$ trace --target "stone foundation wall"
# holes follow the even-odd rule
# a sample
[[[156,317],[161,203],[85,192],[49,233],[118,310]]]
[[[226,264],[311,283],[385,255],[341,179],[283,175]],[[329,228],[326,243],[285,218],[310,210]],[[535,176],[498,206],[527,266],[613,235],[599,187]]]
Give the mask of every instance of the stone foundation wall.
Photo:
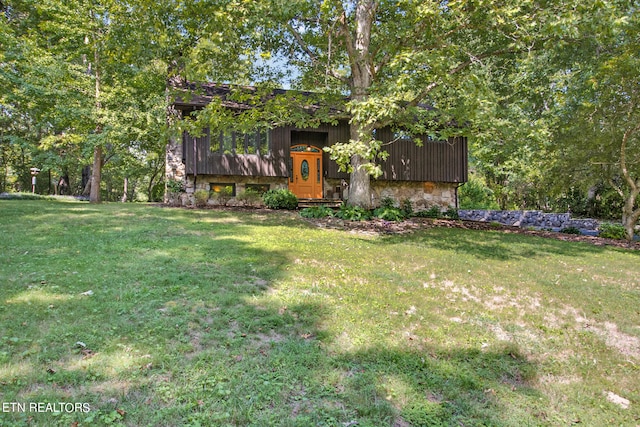
[[[496,222],[501,224],[522,227],[530,227],[557,230],[565,228],[574,227],[581,230],[592,231],[598,230],[599,222],[593,219],[572,219],[569,213],[546,213],[539,211],[504,211],[482,210],[459,210],[458,212],[460,219],[467,220],[489,222]]]
[[[186,177],[186,167],[182,161],[183,155],[181,142],[172,137],[166,147],[165,158],[165,175],[166,181],[176,181],[184,184]],[[172,204],[182,205],[186,204],[184,193],[172,194],[166,186],[165,191],[164,202]]]
[[[379,206],[382,199],[387,198],[391,198],[396,201],[399,205],[405,200],[410,200],[415,211],[420,211],[427,210],[433,206],[438,206],[445,210],[456,205],[456,190],[457,184],[451,183],[417,182],[402,181],[398,182],[392,181],[378,181],[372,180],[372,198],[373,206]]]
[[[260,177],[238,176],[208,175],[199,175],[194,183],[194,176],[186,174],[186,168],[182,161],[182,145],[174,140],[167,145],[166,158],[166,177],[168,181],[173,180],[183,183],[183,192],[178,194],[172,194],[168,191],[165,192],[165,202],[182,206],[186,206],[195,204],[194,192],[201,189],[209,192],[211,183],[235,183],[236,191],[236,196],[241,195],[246,189],[247,184],[256,184],[269,185],[269,189],[288,188],[288,179],[284,177]],[[456,183],[444,183],[371,180],[371,187],[372,191],[371,198],[373,207],[379,206],[382,199],[391,198],[396,201],[398,206],[405,200],[410,200],[416,211],[426,210],[435,205],[445,209],[456,206]],[[330,179],[324,178],[324,197],[328,199],[348,199],[348,193],[349,189],[347,181],[339,179]],[[240,206],[248,204],[245,200],[240,200],[236,197],[222,198],[213,197],[209,200],[208,204],[225,204],[231,206]]]
[[[235,183],[235,195],[237,196],[228,198],[213,197],[209,199],[208,204],[212,205],[245,206],[249,204],[253,206],[262,206],[261,200],[253,201],[243,200],[242,195],[247,188],[247,184],[268,185],[270,189],[279,189],[288,187],[288,178],[268,177],[232,176],[218,175],[199,175],[194,185],[194,177],[190,175],[186,177],[185,186],[185,193],[181,201],[183,205],[191,205],[195,203],[194,193],[198,190],[204,190],[209,191],[211,185],[216,183],[223,184]]]

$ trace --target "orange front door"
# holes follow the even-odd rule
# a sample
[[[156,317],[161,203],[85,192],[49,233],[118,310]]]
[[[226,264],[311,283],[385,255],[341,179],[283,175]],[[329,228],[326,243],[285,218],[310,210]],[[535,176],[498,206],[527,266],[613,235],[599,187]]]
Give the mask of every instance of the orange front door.
[[[289,189],[299,198],[322,198],[323,193],[322,184],[322,152],[315,147],[306,147],[304,151],[294,151],[296,147],[292,147],[291,156],[291,174],[289,182]]]

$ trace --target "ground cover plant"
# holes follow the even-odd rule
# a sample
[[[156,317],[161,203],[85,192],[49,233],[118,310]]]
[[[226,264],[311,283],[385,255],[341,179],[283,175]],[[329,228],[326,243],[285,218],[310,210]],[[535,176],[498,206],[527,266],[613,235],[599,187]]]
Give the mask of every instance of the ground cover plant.
[[[408,234],[386,236],[317,228],[292,212],[175,209],[129,204],[89,205],[81,202],[0,200],[0,402],[87,403],[90,410],[49,413],[2,411],[0,425],[253,426],[408,426],[637,425],[640,421],[640,252],[498,232],[435,227]]]

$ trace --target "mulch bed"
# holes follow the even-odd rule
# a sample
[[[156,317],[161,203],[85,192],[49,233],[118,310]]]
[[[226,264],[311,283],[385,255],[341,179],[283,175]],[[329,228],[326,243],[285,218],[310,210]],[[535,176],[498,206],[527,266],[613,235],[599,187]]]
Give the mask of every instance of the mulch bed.
[[[438,227],[453,228],[523,234],[565,241],[583,242],[598,246],[613,246],[627,249],[640,250],[640,242],[636,241],[632,242],[591,236],[583,236],[540,230],[530,230],[512,226],[499,225],[485,222],[420,218],[413,218],[400,222],[393,222],[376,219],[365,221],[347,221],[336,218],[322,218],[320,219],[304,219],[309,223],[321,228],[337,229],[360,233],[379,235],[389,235],[411,233],[419,230]]]

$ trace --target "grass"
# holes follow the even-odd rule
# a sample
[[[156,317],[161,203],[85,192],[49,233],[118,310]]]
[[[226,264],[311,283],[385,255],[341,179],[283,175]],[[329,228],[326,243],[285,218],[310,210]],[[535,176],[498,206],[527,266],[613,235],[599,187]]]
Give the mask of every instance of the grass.
[[[0,383],[0,426],[42,425],[211,426],[440,426],[639,425],[640,413],[640,253],[512,234],[431,228],[408,236],[379,237],[312,228],[294,214],[167,209],[142,205],[107,204],[96,206],[79,202],[0,200]],[[30,403],[87,404],[79,410],[50,412],[28,411]],[[614,394],[630,401],[627,409],[607,399]],[[28,405],[24,412],[7,407],[11,402]]]

